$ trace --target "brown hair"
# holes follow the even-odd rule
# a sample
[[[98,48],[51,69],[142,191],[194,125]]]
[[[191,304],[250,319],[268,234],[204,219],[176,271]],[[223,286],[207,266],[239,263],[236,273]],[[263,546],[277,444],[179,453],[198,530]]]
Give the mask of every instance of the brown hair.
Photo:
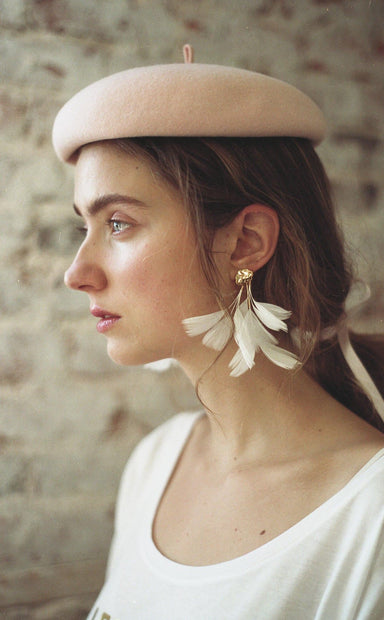
[[[112,141],[116,146],[129,154],[145,158],[162,178],[180,192],[196,231],[201,261],[207,277],[218,296],[218,285],[211,245],[214,231],[228,223],[246,206],[253,203],[260,203],[276,209],[280,222],[280,234],[276,252],[267,265],[255,273],[252,284],[254,297],[259,300],[276,304],[292,311],[290,326],[302,336],[299,343],[299,356],[309,373],[337,400],[376,427],[384,432],[384,424],[370,400],[361,389],[344,359],[336,338],[324,341],[319,338],[323,329],[336,324],[344,313],[344,303],[353,279],[350,267],[345,256],[343,239],[336,220],[326,173],[311,143],[307,139],[284,138],[137,138]],[[367,337],[350,334],[351,342],[383,395],[384,344],[380,337]]]

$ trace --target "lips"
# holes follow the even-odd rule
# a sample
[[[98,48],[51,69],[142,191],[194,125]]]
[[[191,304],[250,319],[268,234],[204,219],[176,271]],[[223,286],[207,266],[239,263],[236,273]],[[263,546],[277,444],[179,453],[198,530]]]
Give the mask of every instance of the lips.
[[[93,306],[90,310],[92,315],[100,319],[96,326],[97,331],[100,333],[104,333],[110,329],[120,320],[121,316],[114,314],[109,311],[96,306]]]

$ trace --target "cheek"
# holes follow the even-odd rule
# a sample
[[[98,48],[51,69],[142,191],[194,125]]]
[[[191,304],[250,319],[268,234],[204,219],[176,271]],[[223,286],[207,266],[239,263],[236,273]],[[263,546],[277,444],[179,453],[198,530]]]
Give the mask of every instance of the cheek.
[[[161,235],[161,242],[153,239],[144,243],[135,245],[127,256],[127,247],[121,249],[119,257],[119,268],[115,272],[115,279],[117,286],[134,311],[138,311],[147,317],[151,314],[156,316],[156,322],[174,321],[179,322],[184,318],[200,310],[200,304],[207,295],[206,290],[207,285],[198,261],[196,255],[195,247],[191,240],[186,237],[185,230],[175,230],[171,238],[167,235]],[[202,313],[211,311],[211,305],[202,308]],[[199,303],[199,308],[195,307],[196,299]],[[211,299],[211,291],[208,298]]]
[[[139,304],[144,313],[148,309],[159,310],[175,303],[175,296],[178,301],[182,280],[183,269],[180,265],[180,261],[175,259],[176,253],[170,249],[163,247],[154,251],[152,246],[145,245],[137,252],[129,256],[122,256],[116,278],[116,283],[126,299],[134,304]]]

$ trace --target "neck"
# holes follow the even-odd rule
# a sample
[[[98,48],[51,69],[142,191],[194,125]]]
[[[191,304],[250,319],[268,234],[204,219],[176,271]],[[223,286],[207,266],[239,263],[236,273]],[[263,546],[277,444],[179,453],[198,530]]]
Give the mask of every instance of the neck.
[[[226,351],[214,361],[215,355],[209,361],[205,360],[205,365],[183,361],[182,366],[196,388],[198,395],[206,410],[209,427],[209,435],[210,449],[226,460],[247,460],[250,454],[254,459],[255,454],[264,459],[278,454],[281,458],[303,447],[304,437],[317,436],[320,428],[324,423],[323,412],[334,408],[335,401],[315,382],[302,370],[293,372],[282,369],[271,363],[261,353],[256,357],[255,366],[239,377],[235,378],[229,376],[228,362],[233,354],[233,349]]]

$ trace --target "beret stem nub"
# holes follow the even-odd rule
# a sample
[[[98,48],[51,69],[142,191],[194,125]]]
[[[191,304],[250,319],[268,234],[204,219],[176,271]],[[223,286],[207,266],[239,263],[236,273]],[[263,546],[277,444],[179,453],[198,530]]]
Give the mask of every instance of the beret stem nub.
[[[195,62],[194,61],[194,50],[191,44],[186,44],[183,46],[183,50],[184,62],[188,64]]]

